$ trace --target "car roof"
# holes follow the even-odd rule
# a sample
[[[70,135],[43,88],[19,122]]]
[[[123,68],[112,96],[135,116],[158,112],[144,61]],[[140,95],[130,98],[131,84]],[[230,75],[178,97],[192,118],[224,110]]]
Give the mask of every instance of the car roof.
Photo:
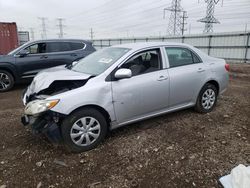
[[[111,46],[114,47],[128,48],[131,49],[136,50],[144,48],[156,47],[163,46],[177,46],[190,47],[190,45],[182,43],[166,42],[140,42],[136,43],[128,43]]]
[[[80,39],[41,39],[43,40],[39,40],[29,41],[33,43],[34,42],[80,42],[89,43],[93,43],[91,41]]]

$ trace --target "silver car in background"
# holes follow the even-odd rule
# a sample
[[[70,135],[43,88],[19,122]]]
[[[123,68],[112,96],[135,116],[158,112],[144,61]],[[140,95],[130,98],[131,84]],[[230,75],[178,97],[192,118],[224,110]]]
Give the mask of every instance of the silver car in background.
[[[86,151],[95,148],[105,137],[108,131],[125,125],[149,118],[185,108],[194,107],[198,112],[205,113],[211,112],[216,105],[217,97],[227,88],[229,75],[228,76],[229,66],[223,59],[211,57],[199,50],[189,45],[180,43],[134,43],[132,44],[125,44],[102,49],[90,55],[69,67],[60,66],[55,68],[48,69],[38,74],[33,81],[24,94],[23,99],[25,107],[25,114],[22,118],[23,125],[30,125],[35,133],[46,133],[48,137],[54,141],[62,140],[67,148],[71,151],[76,152]]]

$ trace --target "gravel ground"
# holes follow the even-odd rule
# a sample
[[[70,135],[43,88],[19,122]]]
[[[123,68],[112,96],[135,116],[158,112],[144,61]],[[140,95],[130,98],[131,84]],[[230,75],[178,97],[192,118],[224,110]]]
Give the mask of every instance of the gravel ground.
[[[221,188],[218,179],[222,176],[229,173],[231,169],[239,164],[249,165],[250,161],[250,65],[232,65],[231,79],[229,88],[220,98],[214,111],[208,114],[199,114],[190,109],[165,115],[118,129],[112,132],[103,144],[91,151],[79,154],[70,154],[65,151],[62,146],[55,146],[48,142],[46,138],[33,136],[28,128],[23,127],[20,122],[23,107],[20,99],[21,93],[25,86],[18,86],[13,90],[7,93],[0,93],[0,187],[88,187],[92,188],[111,187],[178,187],[182,188],[195,187],[204,187],[208,188],[217,187]]]

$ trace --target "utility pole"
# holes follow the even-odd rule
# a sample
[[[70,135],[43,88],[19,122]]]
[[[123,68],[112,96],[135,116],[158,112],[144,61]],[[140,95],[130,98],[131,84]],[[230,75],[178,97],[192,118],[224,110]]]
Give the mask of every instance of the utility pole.
[[[181,32],[183,37],[185,31],[187,31],[187,29],[185,27],[186,23],[187,25],[186,19],[188,18],[187,13],[186,11],[183,11],[182,19],[182,23]]]
[[[94,33],[92,27],[90,30],[90,34],[91,42],[94,38]]]
[[[43,39],[47,39],[47,31],[46,22],[47,18],[43,17],[38,17],[38,18],[41,22],[42,31],[41,29],[42,32],[41,33],[41,38]]]
[[[169,35],[180,35],[181,33],[181,26],[182,28],[181,21],[181,12],[183,12],[182,8],[180,4],[181,0],[172,0],[171,7],[165,8],[164,9],[164,19],[165,17],[165,11],[169,11],[171,12],[169,20],[168,29],[167,31]]]
[[[34,33],[34,29],[32,28],[30,28],[31,40],[34,41],[35,40]]]
[[[59,29],[58,38],[63,38],[65,33],[64,33],[63,29],[65,26],[64,24],[63,26],[63,21],[65,21],[65,19],[61,18],[57,18],[58,23],[57,27],[58,25]]]
[[[213,24],[217,24],[221,23],[214,17],[215,5],[221,0],[205,0],[205,1],[207,4],[206,17],[202,18],[203,19],[198,20],[198,22],[202,22],[205,23],[205,27],[203,32],[205,33],[209,33],[213,32]]]

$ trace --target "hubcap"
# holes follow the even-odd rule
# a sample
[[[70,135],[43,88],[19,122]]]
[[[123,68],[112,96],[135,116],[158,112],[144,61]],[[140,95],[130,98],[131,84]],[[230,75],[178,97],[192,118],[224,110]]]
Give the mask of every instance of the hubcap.
[[[8,75],[4,73],[0,73],[0,90],[3,90],[9,87],[10,85],[10,79]]]
[[[100,124],[95,118],[91,117],[83,117],[75,122],[72,127],[70,133],[71,138],[74,143],[79,146],[87,146],[91,144],[97,140],[100,134],[101,127]]]
[[[208,110],[212,108],[215,102],[216,96],[214,90],[210,89],[208,89],[203,93],[202,98],[202,105],[204,109]]]

